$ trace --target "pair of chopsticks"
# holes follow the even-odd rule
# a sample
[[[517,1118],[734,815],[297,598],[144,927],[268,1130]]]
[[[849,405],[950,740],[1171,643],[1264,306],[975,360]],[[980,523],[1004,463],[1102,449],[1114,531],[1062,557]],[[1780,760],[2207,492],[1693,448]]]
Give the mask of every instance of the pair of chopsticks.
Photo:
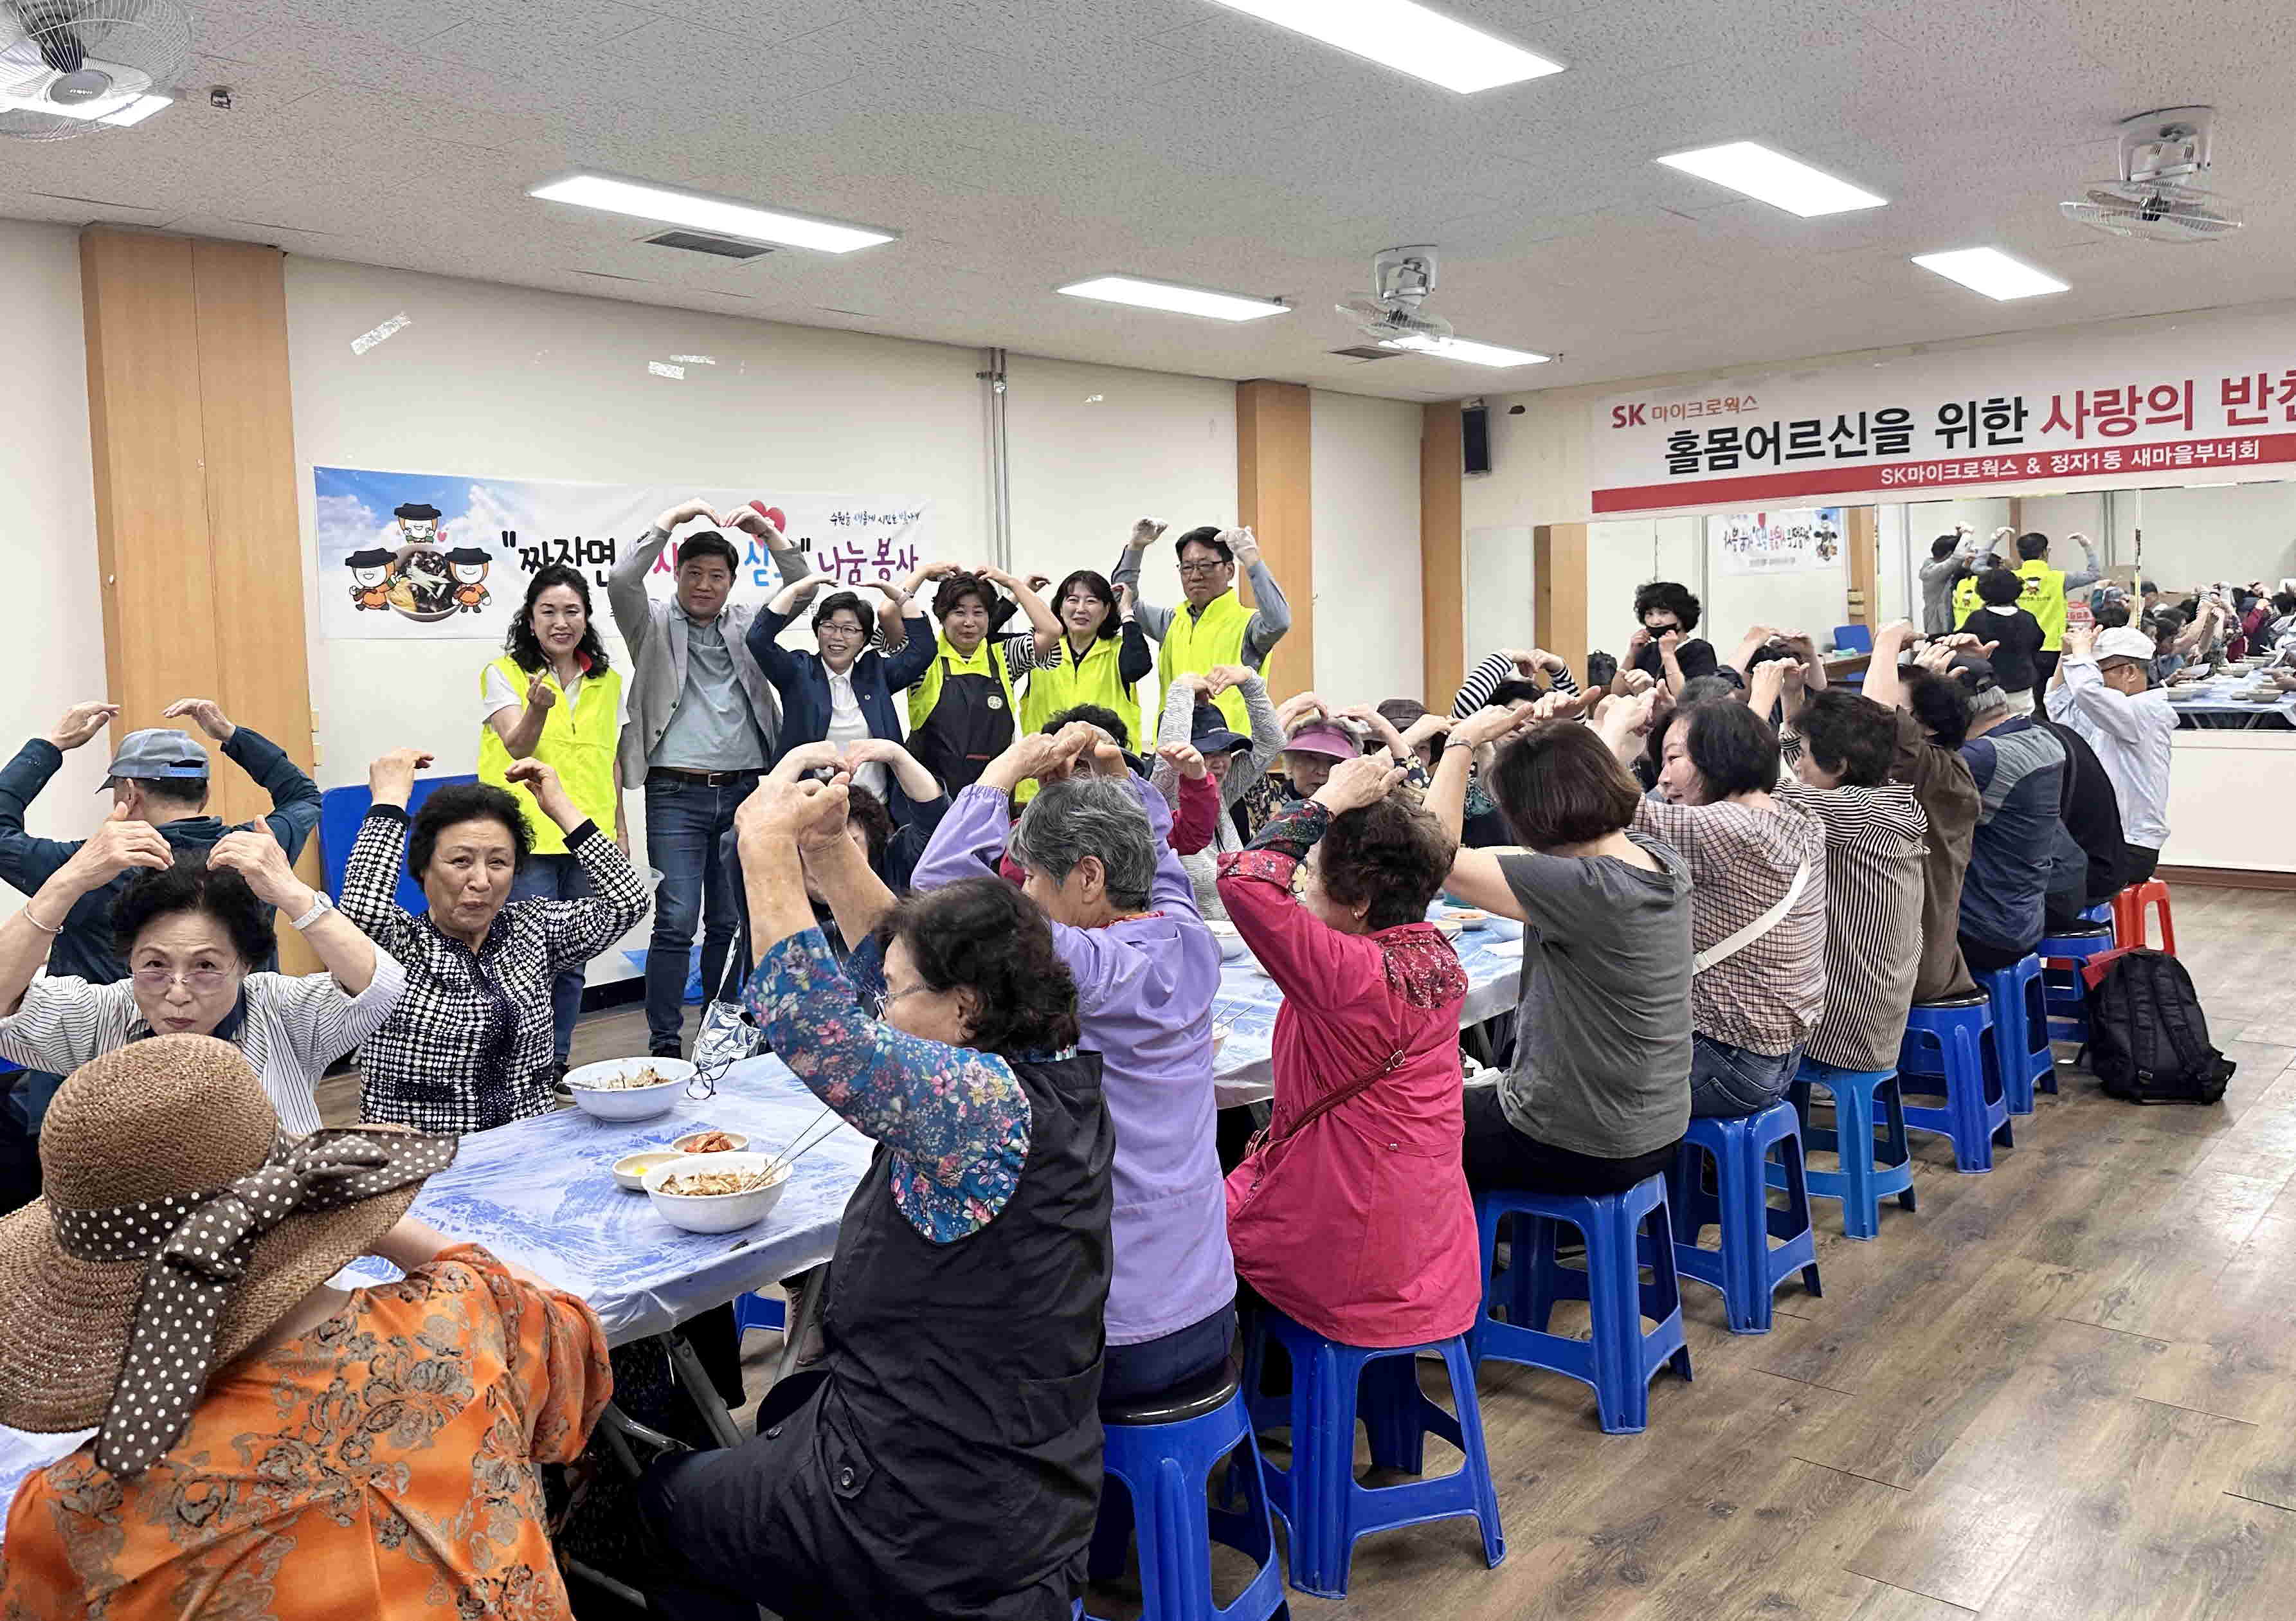
[[[831,1107],[824,1107],[788,1146],[767,1163],[766,1173],[770,1177],[777,1169],[790,1167],[833,1134],[844,1123]],[[812,1134],[825,1118],[829,1122],[826,1129]]]

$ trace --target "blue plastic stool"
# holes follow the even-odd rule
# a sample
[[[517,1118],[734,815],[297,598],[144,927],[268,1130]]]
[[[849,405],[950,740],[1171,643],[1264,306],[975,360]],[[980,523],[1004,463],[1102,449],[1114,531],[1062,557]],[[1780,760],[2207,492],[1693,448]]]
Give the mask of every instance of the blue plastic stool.
[[[1870,1241],[1878,1236],[1882,1199],[1894,1193],[1905,1210],[1916,1208],[1905,1109],[1896,1070],[1850,1071],[1803,1058],[1790,1095],[1800,1118],[1806,1148],[1835,1152],[1841,1163],[1838,1170],[1807,1169],[1808,1195],[1840,1200],[1845,1237]],[[1811,1126],[1808,1121],[1812,1085],[1825,1087],[1833,1101],[1835,1125],[1831,1128]],[[1786,1187],[1784,1167],[1765,1164],[1768,1186]],[[1874,1139],[1877,1099],[1886,1136],[1877,1143]]]
[[[1999,1061],[1991,1036],[1990,1000],[1984,991],[1942,1002],[1914,1004],[1909,1010],[1898,1061],[1901,1090],[1918,1094],[1943,1092],[1943,1107],[1905,1105],[1907,1127],[1948,1135],[1952,1141],[1957,1169],[1965,1174],[1982,1174],[1993,1168],[1993,1146],[2014,1146]],[[1912,1085],[1916,1080],[1937,1085]]]
[[[750,1292],[738,1297],[734,1303],[737,1341],[751,1327],[762,1328],[779,1332],[786,1332],[786,1306],[783,1300]]]
[[[1137,1537],[1144,1621],[1264,1621],[1284,1608],[1283,1572],[1275,1552],[1267,1487],[1234,1368],[1226,1363],[1185,1386],[1137,1401],[1103,1404],[1105,1474],[1126,1487],[1124,1499],[1103,1490],[1089,1564],[1095,1580],[1120,1574],[1128,1543]],[[1214,1604],[1209,1548],[1214,1541],[1248,1554],[1259,1567],[1250,1584],[1226,1608]],[[1235,1461],[1224,1476],[1226,1507],[1208,1506],[1210,1477],[1232,1456]]]
[[[1737,1334],[1767,1333],[1772,1326],[1774,1290],[1797,1270],[1810,1295],[1821,1296],[1799,1117],[1792,1104],[1782,1101],[1745,1118],[1693,1118],[1668,1178],[1677,1270],[1722,1292],[1730,1330]],[[1766,1195],[1771,1170],[1778,1173],[1789,1203],[1783,1210],[1769,1208]],[[1699,1241],[1707,1224],[1718,1226],[1718,1248],[1707,1249]],[[1708,1161],[1714,1167],[1714,1191],[1707,1191],[1702,1173]],[[1768,1163],[1775,1147],[1780,1163]]]
[[[2041,959],[2030,954],[2013,966],[1973,976],[1989,997],[1993,1039],[2009,1113],[2030,1116],[2035,1111],[2036,1088],[2054,1094],[2058,1089],[2045,1007]]]
[[[1505,1558],[1505,1542],[1483,1435],[1472,1362],[1464,1338],[1392,1348],[1359,1348],[1325,1339],[1268,1306],[1252,1312],[1242,1382],[1256,1429],[1290,1429],[1292,1456],[1288,1468],[1263,1465],[1270,1505],[1288,1524],[1292,1586],[1323,1597],[1345,1597],[1355,1540],[1372,1532],[1470,1515],[1479,1522],[1487,1565],[1496,1568]],[[1460,1449],[1464,1461],[1457,1471],[1438,1478],[1366,1488],[1354,1478],[1354,1438],[1359,1417],[1368,1432],[1374,1466],[1416,1475],[1423,1466],[1424,1435],[1433,1433]],[[1442,1356],[1458,1411],[1456,1419],[1423,1395],[1417,1383],[1416,1359],[1423,1351]],[[1290,1361],[1292,1386],[1288,1398],[1261,1395],[1267,1340],[1283,1345]]]
[[[1665,1180],[1653,1175],[1622,1192],[1593,1197],[1551,1195],[1513,1190],[1488,1191],[1476,1201],[1487,1289],[1481,1314],[1467,1339],[1475,1364],[1495,1358],[1555,1371],[1595,1387],[1602,1429],[1608,1433],[1637,1433],[1647,1428],[1648,1383],[1661,1365],[1670,1363],[1685,1381],[1693,1376],[1683,1329],[1675,1250]],[[1586,1340],[1546,1331],[1554,1303],[1563,1298],[1588,1300],[1592,1337]],[[1554,1257],[1557,1224],[1576,1227],[1585,1239],[1587,1269],[1563,1268]],[[1504,1274],[1492,1275],[1498,1225],[1513,1218],[1512,1259]],[[1653,1281],[1641,1283],[1639,1267],[1646,1253]],[[1501,1305],[1509,1314],[1504,1322],[1490,1315]],[[1645,1333],[1640,1323],[1645,1314],[1657,1325]],[[1646,1227],[1651,1242],[1637,1242]]]
[[[2037,951],[2042,963],[2041,978],[2048,1034],[2054,1039],[2086,1044],[2089,1037],[2087,984],[2081,970],[2088,959],[2114,950],[2114,934],[2108,917],[2089,927],[2045,937]]]

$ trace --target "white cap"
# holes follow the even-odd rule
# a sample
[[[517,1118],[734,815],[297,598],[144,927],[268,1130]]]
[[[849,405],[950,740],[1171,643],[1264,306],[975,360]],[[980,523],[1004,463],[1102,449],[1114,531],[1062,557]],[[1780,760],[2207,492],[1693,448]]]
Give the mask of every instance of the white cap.
[[[2150,662],[2156,651],[2152,638],[2144,632],[2132,626],[2117,626],[2100,632],[2094,645],[2094,656],[2100,662],[2112,659],[2131,659]]]

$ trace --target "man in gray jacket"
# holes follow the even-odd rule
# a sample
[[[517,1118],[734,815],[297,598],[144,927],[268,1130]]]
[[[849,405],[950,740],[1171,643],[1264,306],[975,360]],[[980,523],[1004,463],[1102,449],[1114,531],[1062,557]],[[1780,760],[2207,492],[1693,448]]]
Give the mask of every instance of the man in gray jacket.
[[[611,572],[607,593],[611,611],[630,653],[629,718],[620,739],[619,779],[644,787],[648,863],[661,872],[644,975],[650,1053],[682,1057],[685,993],[692,944],[698,922],[703,930],[702,982],[715,994],[740,920],[728,874],[713,856],[740,804],[775,757],[780,717],[775,695],[744,643],[755,605],[728,603],[744,561],[735,542],[711,529],[688,536],[676,551],[674,600],[654,601],[645,581],[674,531],[696,519],[709,519],[764,540],[786,584],[808,573],[803,556],[759,511],[749,508],[720,516],[698,498],[667,511]]]

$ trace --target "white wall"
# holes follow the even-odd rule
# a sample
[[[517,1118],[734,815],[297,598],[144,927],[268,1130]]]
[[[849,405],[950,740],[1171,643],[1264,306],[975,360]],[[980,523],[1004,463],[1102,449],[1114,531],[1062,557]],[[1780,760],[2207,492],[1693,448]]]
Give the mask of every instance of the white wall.
[[[1339,703],[1374,703],[1394,696],[1420,696],[1424,687],[1419,495],[1422,409],[1417,404],[1318,391],[1311,393],[1311,521],[1314,538],[1315,689]]]
[[[1463,580],[1473,582],[1473,588],[1464,592],[1464,669],[1471,669],[1487,653],[1499,648],[1528,649],[1532,643],[1535,621],[1535,550],[1532,531],[1529,526],[1486,526],[1466,529],[1463,541]]]
[[[8,311],[9,378],[6,429],[0,432],[0,567],[9,580],[8,634],[0,639],[0,747],[12,752],[27,738],[46,735],[70,703],[108,696],[97,569],[85,345],[77,234],[70,227],[0,219],[0,307]],[[99,814],[96,798],[112,744],[128,730],[160,724],[158,715],[130,716],[65,759],[65,765],[28,813],[29,831],[47,837],[80,838],[91,831]]]
[[[2231,486],[2146,489],[2136,493],[2144,574],[2167,586],[2180,587],[2216,582],[2262,580],[2271,588],[2283,577],[2296,576],[2296,483],[2259,483]]]

